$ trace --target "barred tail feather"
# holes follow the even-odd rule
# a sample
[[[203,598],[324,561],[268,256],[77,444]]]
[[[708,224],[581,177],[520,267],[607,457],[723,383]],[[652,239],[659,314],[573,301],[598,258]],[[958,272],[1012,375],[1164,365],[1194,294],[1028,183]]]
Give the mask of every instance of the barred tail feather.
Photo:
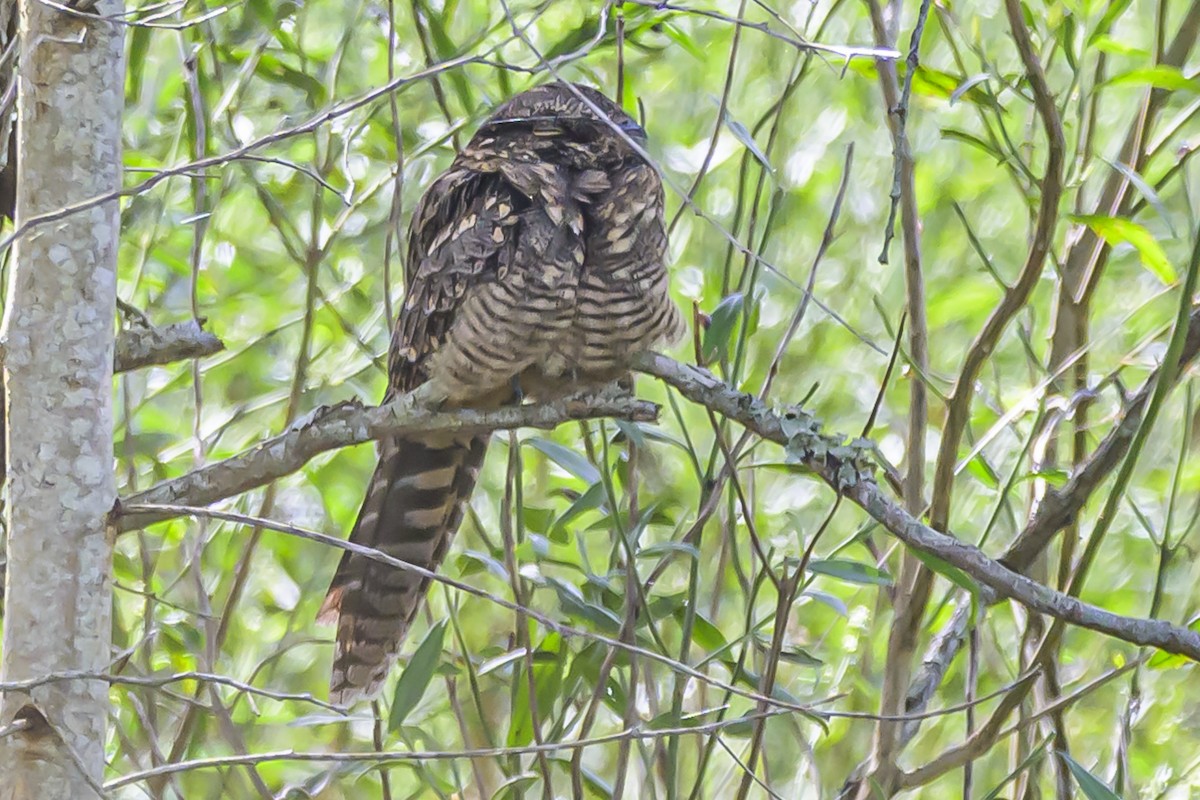
[[[393,439],[381,443],[379,461],[350,540],[429,570],[436,570],[446,554],[450,541],[460,525],[486,451],[488,436],[441,435]],[[345,552],[317,618],[323,622],[337,621],[336,646],[330,682],[330,702],[342,704],[377,695],[427,591],[429,580],[411,571],[387,565],[355,553]]]

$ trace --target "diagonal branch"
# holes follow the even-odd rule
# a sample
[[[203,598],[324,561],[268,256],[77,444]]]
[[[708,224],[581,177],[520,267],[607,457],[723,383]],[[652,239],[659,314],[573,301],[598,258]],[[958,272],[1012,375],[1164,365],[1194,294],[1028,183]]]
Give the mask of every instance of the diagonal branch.
[[[1147,404],[1162,371],[1161,365],[1145,382],[1142,387],[1127,405],[1121,418],[1087,460],[1062,489],[1048,491],[1032,518],[1004,553],[1001,560],[1013,569],[1025,570],[1048,544],[1053,535],[1071,522],[1101,484],[1122,461],[1141,423]],[[1173,374],[1176,380],[1200,352],[1200,310],[1192,310],[1183,349]]]
[[[923,524],[880,489],[865,465],[871,449],[859,443],[846,444],[843,438],[823,433],[812,419],[796,408],[777,414],[752,396],[730,388],[704,370],[680,364],[658,354],[638,354],[634,368],[665,380],[685,397],[742,424],[760,436],[787,447],[790,454],[838,492],[856,504],[903,543],[937,557],[968,573],[975,581],[1002,596],[1019,602],[1034,611],[1135,644],[1149,646],[1200,661],[1200,634],[1164,621],[1126,617],[1108,612],[1043,585],[999,563],[975,547]]]
[[[1038,281],[1051,246],[1058,217],[1059,201],[1063,192],[1064,139],[1059,115],[1038,56],[1022,17],[1018,0],[1007,0],[1006,7],[1013,36],[1022,58],[1048,144],[1048,153],[1035,229],[1026,260],[1017,279],[991,314],[969,349],[951,395],[937,458],[930,518],[935,528],[945,529],[949,519],[955,467],[960,443],[968,420],[978,374],[996,346],[1012,318],[1024,307]]]
[[[1023,573],[1045,549],[1057,532],[1069,525],[1124,458],[1139,427],[1148,401],[1158,380],[1160,368],[1150,375],[1127,405],[1118,421],[1065,485],[1059,490],[1049,490],[1030,520],[998,560],[1010,569]],[[910,684],[906,708],[924,708],[932,698],[944,675],[964,643],[971,615],[971,599],[965,596],[959,599],[952,617],[929,645],[919,671]],[[1178,378],[1200,353],[1200,308],[1191,313],[1185,345],[1174,374]],[[986,591],[982,597],[986,604],[994,603],[999,598]],[[909,722],[908,735],[915,734],[917,723]]]

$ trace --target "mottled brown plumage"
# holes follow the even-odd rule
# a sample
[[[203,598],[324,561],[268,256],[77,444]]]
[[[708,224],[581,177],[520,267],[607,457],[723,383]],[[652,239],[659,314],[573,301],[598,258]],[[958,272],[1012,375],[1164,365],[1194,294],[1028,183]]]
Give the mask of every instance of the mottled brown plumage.
[[[628,143],[645,141],[644,131],[607,97],[587,87],[553,83],[527,91],[500,107],[421,199],[410,226],[405,298],[390,344],[388,399],[417,388],[451,407],[490,407],[514,400],[514,395],[543,400],[611,381],[624,373],[628,355],[679,335],[683,320],[668,295],[662,185],[656,172]],[[489,441],[487,435],[426,434],[381,441],[379,463],[350,539],[431,570],[439,565],[460,523]],[[330,698],[343,703],[378,691],[427,589],[426,579],[347,552],[341,561],[322,610],[323,618],[337,616],[337,639]]]

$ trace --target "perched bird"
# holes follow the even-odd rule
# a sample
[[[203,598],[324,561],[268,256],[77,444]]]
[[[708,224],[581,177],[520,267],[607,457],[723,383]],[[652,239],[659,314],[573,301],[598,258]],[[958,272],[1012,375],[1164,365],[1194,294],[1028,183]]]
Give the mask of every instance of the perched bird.
[[[487,408],[527,398],[545,401],[623,377],[629,355],[678,337],[684,328],[680,313],[669,297],[662,183],[654,168],[629,144],[646,142],[644,130],[612,101],[590,87],[554,82],[519,94],[497,109],[417,204],[409,231],[405,298],[391,337],[387,400],[421,387],[422,395],[440,399],[444,408]],[[378,463],[350,540],[431,570],[439,566],[459,525],[485,455],[489,434],[421,433],[380,441]],[[330,689],[331,701],[342,703],[376,695],[426,592],[427,579],[346,551],[321,609],[321,621],[338,621]]]

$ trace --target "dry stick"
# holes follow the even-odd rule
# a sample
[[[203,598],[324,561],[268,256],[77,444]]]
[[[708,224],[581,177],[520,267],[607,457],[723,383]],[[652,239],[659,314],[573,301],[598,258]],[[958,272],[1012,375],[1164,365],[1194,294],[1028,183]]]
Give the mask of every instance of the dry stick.
[[[778,665],[784,644],[789,614],[794,604],[816,545],[828,528],[841,504],[842,497],[839,493],[835,498],[830,510],[804,550],[800,562],[789,578],[786,573],[786,565],[778,593],[773,634],[770,649],[759,686],[759,692],[768,695],[773,691]],[[743,777],[737,796],[738,800],[745,800],[752,782],[757,781],[754,771],[762,745],[767,719],[763,717],[754,723],[751,746]],[[763,714],[768,708],[760,703],[756,711]]]
[[[484,748],[455,751],[317,752],[276,751],[246,756],[232,756],[195,759],[123,776],[107,783],[104,788],[110,791],[144,781],[158,775],[176,774],[194,770],[283,761],[329,763],[366,763],[439,761],[478,758],[496,758],[554,753],[563,750],[572,750],[630,740],[644,740],[673,735],[703,735],[755,719],[757,715],[750,714],[734,719],[674,728],[652,729],[640,726],[589,739],[510,747]],[[773,716],[784,712],[771,710],[766,716]]]
[[[223,154],[207,157],[161,170],[138,184],[103,194],[45,213],[33,216],[17,225],[11,233],[0,241],[0,251],[6,250],[18,239],[36,228],[94,208],[116,199],[137,196],[144,193],[168,178],[204,170],[210,167],[221,166],[273,144],[316,130],[334,120],[372,103],[403,86],[473,63],[488,63],[482,56],[463,56],[442,62],[431,68],[392,80],[356,98],[331,107],[294,126],[278,130]]]
[[[804,294],[784,334],[779,342],[758,395],[759,400],[765,400],[778,373],[783,356],[802,323],[813,293],[817,271],[829,247],[832,243],[852,170],[854,147],[852,143],[847,147],[842,175],[822,238],[810,269]],[[759,690],[768,695],[773,691],[779,653],[782,646],[787,616],[804,575],[813,547],[830,522],[840,503],[840,496],[804,554],[804,558],[789,581],[785,564],[783,580],[777,580],[764,560],[764,570],[775,586],[778,596],[776,630],[766,668],[762,673]],[[754,771],[762,742],[765,720],[755,725],[745,773],[739,789],[738,798],[744,798],[749,790],[750,783],[757,780]],[[722,443],[728,471],[734,472],[738,455],[753,434],[747,429],[730,454]],[[718,443],[721,442],[720,431],[714,423]],[[749,519],[748,509],[744,509],[744,515]],[[734,485],[741,494],[734,476]]]
[[[542,720],[538,705],[533,645],[527,615],[523,610],[527,605],[522,576],[517,564],[515,551],[519,541],[517,537],[523,534],[522,513],[523,509],[521,444],[515,431],[510,431],[508,441],[508,464],[500,517],[500,527],[503,540],[505,564],[513,597],[513,604],[516,609],[514,638],[517,647],[523,650],[523,669],[532,734],[536,744],[543,745]],[[537,759],[542,778],[543,797],[547,800],[553,799],[549,764],[544,752],[538,752]]]
[[[283,213],[273,214],[268,204],[271,221],[298,262],[303,264],[306,283],[306,297],[302,331],[284,419],[285,429],[295,423],[299,411],[302,391],[307,380],[317,295],[317,270],[325,252],[310,241],[302,250],[299,245],[289,246],[289,240],[283,229],[285,222],[291,222]],[[214,651],[209,658],[213,660],[224,644],[237,606],[248,582],[255,554],[263,532],[259,529],[254,529],[238,560],[221,614],[209,631],[206,644]],[[177,761],[190,745],[199,707],[193,704],[186,711],[181,721],[168,757],[169,761]],[[316,190],[313,195],[310,230],[317,230],[323,214],[324,192]],[[269,485],[259,504],[259,517],[266,517],[273,511],[276,497],[276,486]],[[201,442],[199,426],[200,390],[198,362],[192,362],[197,409],[194,435],[197,442]],[[261,793],[270,794],[260,778],[252,772],[250,777]],[[197,261],[193,271],[193,315],[197,315],[195,287],[198,265]],[[219,717],[227,715],[214,692],[212,696]],[[331,154],[327,153],[325,162],[321,166],[322,171],[329,172]],[[160,794],[162,786],[152,781],[151,789]],[[204,586],[198,586],[198,596],[206,599]]]
[[[909,320],[910,361],[920,376],[911,382],[906,447],[907,462],[902,492],[907,510],[917,515],[925,507],[924,490],[925,466],[925,440],[928,417],[927,387],[923,378],[929,372],[929,343],[924,282],[920,251],[920,231],[915,188],[915,165],[906,129],[913,77],[919,65],[919,50],[931,0],[922,0],[909,44],[903,90],[899,85],[895,63],[884,61],[877,63],[879,81],[887,108],[887,118],[893,141],[894,173],[884,242],[878,260],[886,264],[899,204],[902,218],[905,263],[906,313]],[[928,593],[932,583],[932,573],[911,553],[904,553],[896,586],[894,619],[888,638],[886,663],[879,709],[885,716],[901,711]],[[884,721],[877,727],[871,758],[875,775],[863,782],[864,787],[879,779],[886,786],[891,785],[896,753],[901,749],[897,724]],[[867,0],[876,41],[880,46],[895,43],[895,34],[888,32],[878,0]],[[893,21],[898,24],[898,12]]]
[[[681,204],[668,226],[668,234],[672,233],[688,206],[688,202],[694,201],[698,190],[710,167],[722,132],[725,128],[728,111],[728,104],[734,80],[734,76],[741,39],[742,26],[735,24],[726,69],[723,87],[709,144],[697,174],[685,196],[685,202]],[[739,22],[744,18],[748,0],[740,0],[736,18]]]
[[[1140,661],[1135,660],[1131,663],[1097,678],[1070,695],[1059,699],[1042,710],[1010,727],[1002,729],[1003,720],[1023,699],[1032,686],[1034,681],[1029,681],[1016,687],[1011,694],[1006,695],[985,724],[961,744],[951,747],[929,762],[911,771],[901,775],[899,788],[908,789],[925,785],[953,770],[963,766],[987,752],[998,740],[1024,728],[1040,717],[1060,710],[1132,667]]]
[[[832,244],[853,165],[854,143],[847,145],[841,178],[822,238],[812,262],[802,297],[783,335],[779,341],[758,395],[761,400],[766,398],[778,373],[783,357],[804,319],[814,290],[817,272],[828,249]],[[740,452],[745,441],[740,441],[734,449],[735,453]]]
[[[1190,329],[1190,311],[1193,295],[1200,278],[1200,235],[1197,235],[1187,272],[1182,285],[1177,318],[1164,360],[1164,366],[1159,372],[1142,418],[1114,480],[1114,484],[1076,566],[1067,590],[1069,595],[1078,596],[1081,592],[1089,570],[1117,513],[1121,499],[1128,485],[1144,444],[1168,395],[1171,391],[1179,375],[1178,363],[1185,350]],[[1053,637],[1056,630],[1061,630],[1061,623],[1056,620],[1046,637]]]
[[[189,180],[192,197],[193,230],[190,251],[190,266],[188,283],[190,312],[194,323],[198,328],[203,320],[200,314],[199,290],[203,245],[211,214],[207,180]],[[178,36],[186,95],[185,120],[192,122],[192,157],[201,158],[208,153],[208,113],[198,81],[198,56],[187,52],[187,35],[180,31]],[[198,551],[192,575],[195,582],[195,590],[205,616],[205,645],[202,662],[210,671],[219,654],[238,594],[239,582],[235,580],[234,590],[220,620],[212,619],[209,594],[200,569],[202,549]],[[201,427],[204,405],[200,360],[194,357],[191,362],[193,464],[199,466],[205,459],[205,445]],[[192,695],[197,701],[204,688],[208,689],[218,730],[234,752],[239,754],[249,752],[241,731],[234,723],[215,688],[200,685]],[[191,706],[184,714],[168,756],[168,761],[178,760],[191,742],[192,722],[198,713],[198,706]],[[271,800],[273,794],[255,767],[246,770],[246,776],[261,798]],[[156,795],[165,790],[165,781],[151,786]],[[200,521],[200,540],[205,539],[207,521]],[[227,773],[221,781],[220,793],[224,794],[229,777]],[[270,510],[264,506],[259,515],[267,515]]]
[[[623,651],[662,664],[682,674],[740,697],[817,718],[838,717],[876,719],[875,715],[861,713],[819,710],[814,706],[764,696],[755,691],[745,689],[712,677],[697,669],[659,653],[619,639],[567,625],[537,610],[502,598],[470,584],[391,556],[376,549],[296,526],[242,514],[197,507],[174,505],[143,505],[129,507],[133,513],[161,513],[170,517],[185,516],[205,517],[278,532],[357,554],[386,565],[412,572],[431,581],[440,583],[470,595],[481,598],[508,610],[521,613],[566,637],[577,637],[598,642],[612,649]],[[939,716],[945,712],[927,713],[927,716]]]
[[[1112,247],[1086,225],[1073,240],[1064,261],[1055,312],[1056,316],[1050,356],[1050,369],[1056,372],[1065,365],[1070,353],[1084,350],[1087,346],[1091,298],[1105,270]],[[1119,161],[1135,172],[1142,170],[1148,158],[1147,139],[1169,94],[1166,89],[1152,89],[1147,92],[1121,147]],[[1135,197],[1127,171],[1112,169],[1109,173],[1093,212],[1098,214],[1122,217],[1129,216]],[[1195,41],[1200,20],[1200,4],[1196,4],[1181,26],[1168,51],[1157,50],[1167,63],[1182,64]],[[1074,429],[1072,458],[1077,467],[1087,452],[1088,405],[1085,401],[1077,410],[1072,421]],[[1078,535],[1072,520],[1062,538],[1059,556],[1058,585],[1062,588],[1067,583]],[[1060,395],[1086,389],[1088,366],[1086,352],[1073,366],[1071,387],[1054,386]],[[1057,749],[1068,751],[1069,743],[1063,735],[1062,719],[1057,715],[1053,721]],[[1055,760],[1059,796],[1064,796],[1069,778],[1061,760]],[[1046,686],[1052,690],[1056,682],[1053,653],[1047,660]],[[1057,454],[1057,441],[1052,439],[1047,449],[1052,460]],[[1091,107],[1094,115],[1098,104],[1097,99]]]
[[[1063,191],[1062,178],[1064,140],[1056,107],[1017,2],[1006,0],[1006,8],[1016,44],[1021,55],[1048,143],[1048,157],[1034,236],[1026,261],[1015,284],[1006,292],[1000,304],[995,308],[969,350],[952,392],[937,459],[930,518],[933,527],[944,530],[948,521],[956,458],[967,420],[978,374],[1011,319],[1026,303],[1042,272],[1042,267],[1051,245],[1058,214],[1058,204]]]
[[[676,671],[733,694],[774,707],[769,713],[799,712],[816,718],[878,719],[878,715],[861,712],[829,711],[819,708],[836,698],[809,705],[797,704],[736,687],[709,676],[692,667],[660,654],[623,641],[560,623],[542,613],[496,596],[474,586],[392,557],[378,550],[291,525],[245,515],[192,507],[174,506],[165,509],[176,515],[193,515],[276,531],[355,553],[396,568],[405,569],[468,594],[485,599],[507,609],[520,612],[565,636],[574,636],[605,644],[612,650],[622,650],[663,664]],[[44,676],[27,682],[30,686],[61,681],[84,680],[109,680],[109,674],[72,671]],[[943,709],[898,717],[898,721],[960,713],[975,703],[967,703]],[[535,749],[515,751],[498,751],[493,749],[461,754],[442,753],[438,758],[476,757],[487,752],[496,755],[539,752]],[[1031,673],[1020,677],[1017,681],[975,701],[980,704],[1010,691],[1035,675]],[[588,743],[549,743],[541,746],[548,749],[579,747]],[[246,685],[222,676],[204,676],[241,688]],[[305,695],[280,695],[281,699],[312,699]],[[172,769],[165,772],[145,772],[144,777],[172,774]],[[659,736],[674,735],[669,729],[655,732]],[[19,684],[0,684],[1,692]],[[616,741],[610,737],[592,742]],[[701,728],[686,728],[691,732],[701,732]],[[152,507],[142,507],[134,510],[149,511]],[[752,713],[741,719],[754,720]],[[198,674],[185,674],[199,679]],[[123,679],[131,682],[138,679]]]
[[[934,555],[967,572],[980,584],[1035,611],[1135,644],[1149,646],[1200,661],[1200,634],[1157,620],[1143,620],[1109,613],[1032,581],[966,543],[926,526],[890,499],[858,463],[869,459],[869,449],[797,424],[801,417],[795,408],[781,416],[750,395],[732,389],[706,371],[653,353],[634,355],[632,367],[667,382],[687,398],[744,425],[763,438],[784,445],[821,479],[842,493],[903,542]],[[578,418],[629,413],[650,405],[627,399],[616,402],[601,397],[591,403],[579,397],[552,405],[511,408],[486,413],[462,411],[453,414],[411,410],[411,397],[386,406],[363,410],[352,403],[327,411],[252,451],[190,474],[221,472],[224,463],[263,482],[297,471],[313,455],[342,446],[404,432],[544,426]],[[151,502],[151,496],[162,496],[193,503],[211,503],[242,491],[234,487],[227,495],[213,489],[215,474],[200,480],[187,476],[122,501],[126,505]],[[193,513],[245,520],[243,516],[186,507],[133,507],[116,522],[119,529]],[[359,552],[357,547],[322,535],[317,539]],[[639,655],[661,661],[659,655],[639,650]],[[606,639],[612,647],[625,644]],[[363,547],[367,557],[378,557]]]
[[[843,45],[830,45],[813,42],[780,33],[772,29],[765,23],[754,23],[728,16],[719,12],[682,6],[660,0],[626,0],[639,5],[648,6],[658,10],[666,10],[692,14],[713,19],[743,28],[754,30],[784,42],[800,50],[831,54],[847,60],[857,57],[883,59],[899,58],[899,53],[893,49],[881,47],[863,47]]]

